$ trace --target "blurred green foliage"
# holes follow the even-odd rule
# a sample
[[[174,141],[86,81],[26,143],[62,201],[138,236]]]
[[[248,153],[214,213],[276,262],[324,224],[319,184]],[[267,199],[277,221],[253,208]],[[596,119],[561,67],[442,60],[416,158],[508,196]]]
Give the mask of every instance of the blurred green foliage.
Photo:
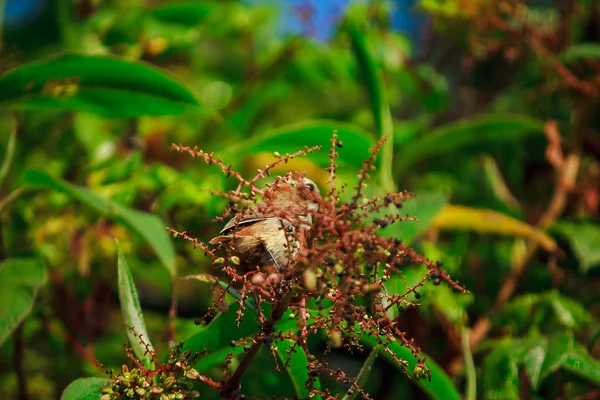
[[[173,333],[188,346],[215,350],[196,367],[209,375],[221,373],[224,354],[242,351],[228,346],[259,329],[247,319],[236,329],[234,311],[220,315],[208,327],[195,327],[193,320],[204,313],[212,299],[209,283],[178,278],[199,273],[219,274],[189,242],[171,240],[164,227],[172,226],[204,241],[221,230],[214,221],[226,204],[209,190],[231,188],[232,183],[217,169],[169,150],[171,142],[200,146],[249,174],[273,160],[273,152],[290,153],[307,146],[327,145],[335,128],[344,144],[338,160],[340,180],[352,187],[368,150],[381,136],[389,135],[368,190],[374,195],[405,189],[418,195],[401,210],[421,220],[387,228],[386,234],[398,235],[431,258],[444,260],[444,268],[470,290],[468,297],[443,286],[424,287],[420,308],[403,311],[400,324],[428,355],[433,381],[410,381],[390,363],[391,353],[367,356],[376,343],[364,337],[365,351],[355,355],[336,349],[325,358],[355,377],[367,361],[360,382],[374,398],[497,399],[583,398],[600,391],[600,229],[598,213],[600,198],[600,10],[596,1],[540,2],[530,6],[516,1],[420,1],[418,11],[428,16],[427,39],[413,43],[389,27],[389,5],[381,0],[354,4],[345,13],[333,38],[326,43],[275,34],[277,13],[269,6],[249,6],[233,1],[48,1],[46,13],[28,27],[3,31],[0,52],[0,355],[0,398],[57,399],[71,381],[84,376],[105,377],[94,361],[116,369],[128,361],[122,346],[128,339],[122,323],[143,326],[160,356],[167,356]],[[265,350],[242,381],[246,392],[258,398],[304,396],[305,354],[297,354],[286,373],[275,372],[273,357]],[[280,172],[302,169],[323,188],[328,176],[326,151],[287,164]],[[93,390],[105,380],[89,378],[69,386],[63,398],[99,398]],[[417,268],[407,268],[403,278],[390,280],[388,290],[401,292],[424,274]],[[325,376],[320,383],[341,396],[348,388]],[[414,367],[410,352],[398,345],[392,351]],[[308,344],[318,353],[324,350],[325,337]],[[177,300],[177,318],[169,320],[173,297]],[[122,244],[118,267],[115,238]],[[144,350],[131,343],[141,359]]]

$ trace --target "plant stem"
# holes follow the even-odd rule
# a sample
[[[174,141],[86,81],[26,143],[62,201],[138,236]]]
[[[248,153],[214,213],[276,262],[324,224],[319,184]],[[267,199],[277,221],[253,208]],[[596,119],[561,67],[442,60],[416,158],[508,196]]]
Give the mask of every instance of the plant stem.
[[[23,186],[19,188],[10,193],[2,199],[0,201],[0,215],[2,214],[4,210],[10,203],[18,198],[18,197],[29,189],[31,189],[31,187],[27,186]]]
[[[24,360],[25,341],[23,328],[24,322],[21,322],[17,327],[14,334],[13,354],[12,361],[17,380],[17,386],[20,399],[27,400],[30,398],[28,394],[27,385],[27,380],[23,362]]]
[[[177,288],[176,279],[172,277],[171,298],[171,302],[169,312],[169,321],[168,325],[169,335],[169,347],[173,347],[175,343],[176,334],[175,325],[175,321],[177,314],[178,301],[177,292]]]
[[[17,125],[15,121],[15,126],[10,134],[5,154],[4,159],[0,168],[0,189],[5,179],[8,174],[13,158],[16,145]],[[0,13],[0,19],[2,18],[1,11]],[[2,7],[0,4],[0,9]]]
[[[251,362],[258,352],[263,344],[259,333],[253,344],[247,352],[236,370],[231,377],[224,382],[222,386],[221,393],[222,399],[237,399],[241,380],[244,374],[248,368]],[[270,318],[264,323],[263,332],[269,332],[273,331],[274,326],[283,316],[289,305],[292,298],[292,294],[291,290],[288,290],[272,310]]]
[[[461,334],[462,339],[461,344],[462,342],[463,357],[465,361],[467,387],[466,388],[466,400],[475,400],[477,392],[476,387],[476,374],[475,367],[471,351],[470,342],[469,338],[470,334],[469,330],[467,328],[463,328],[462,335]]]

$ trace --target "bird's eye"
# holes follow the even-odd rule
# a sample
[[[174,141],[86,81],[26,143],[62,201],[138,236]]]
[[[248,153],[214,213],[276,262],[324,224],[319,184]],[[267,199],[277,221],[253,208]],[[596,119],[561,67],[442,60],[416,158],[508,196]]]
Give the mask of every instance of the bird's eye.
[[[315,185],[311,183],[307,183],[306,186],[311,192],[314,192],[315,189]]]

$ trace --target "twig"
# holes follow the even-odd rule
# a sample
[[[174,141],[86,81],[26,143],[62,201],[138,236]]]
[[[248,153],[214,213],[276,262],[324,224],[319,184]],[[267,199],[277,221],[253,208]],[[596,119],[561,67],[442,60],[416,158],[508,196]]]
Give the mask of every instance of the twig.
[[[6,150],[3,161],[0,167],[0,189],[10,169],[14,156],[16,144],[16,139],[18,128],[18,121],[15,117],[15,124],[9,138]]]
[[[251,362],[258,352],[264,341],[259,338],[256,339],[241,361],[238,367],[231,377],[223,383],[221,393],[223,399],[238,399],[238,392],[242,377],[249,366]],[[292,298],[292,293],[290,289],[274,307],[270,317],[265,323],[263,328],[263,332],[272,332],[276,322],[280,320],[284,314],[285,310],[287,309]]]
[[[32,187],[29,186],[23,186],[16,189],[4,197],[5,198],[0,199],[0,214],[2,214],[7,206],[12,202],[17,199],[24,193]]]

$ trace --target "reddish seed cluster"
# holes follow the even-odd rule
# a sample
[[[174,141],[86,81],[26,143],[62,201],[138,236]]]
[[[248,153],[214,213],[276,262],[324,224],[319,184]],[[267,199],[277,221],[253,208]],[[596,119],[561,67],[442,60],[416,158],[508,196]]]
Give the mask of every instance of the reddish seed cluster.
[[[479,60],[494,54],[500,54],[509,62],[536,57],[540,60],[540,64],[547,77],[543,81],[542,94],[547,95],[557,91],[567,90],[595,99],[600,95],[600,63],[592,57],[585,57],[577,61],[566,61],[560,55],[569,45],[572,34],[571,30],[572,18],[576,12],[576,8],[569,6],[563,8],[564,14],[560,18],[548,16],[536,17],[522,0],[503,0],[496,2],[492,2],[481,8],[480,12],[473,16],[472,23],[475,29],[468,39],[472,53],[465,61],[465,67],[471,67]]]
[[[358,183],[348,203],[340,201],[345,189],[336,187],[337,149],[343,146],[335,131],[331,141],[328,189],[321,196],[311,191],[309,201],[319,207],[311,207],[312,220],[308,232],[300,239],[307,220],[298,218],[298,211],[278,208],[275,191],[283,190],[281,184],[299,185],[304,175],[294,172],[261,190],[255,186],[258,180],[269,175],[274,168],[296,157],[305,155],[319,149],[315,147],[282,156],[276,153],[277,160],[258,172],[254,178],[247,180],[211,154],[184,146],[172,146],[177,150],[202,158],[206,163],[220,165],[222,172],[237,179],[239,184],[235,190],[219,194],[231,202],[222,219],[243,218],[254,213],[276,217],[292,228],[286,230],[286,248],[297,247],[297,254],[284,266],[263,265],[241,268],[243,260],[214,248],[171,228],[171,232],[193,242],[196,247],[201,247],[230,278],[227,285],[214,285],[215,302],[211,312],[228,310],[223,301],[228,290],[234,287],[239,296],[238,322],[243,318],[255,318],[256,313],[248,314],[248,303],[271,304],[273,312],[265,317],[260,312],[261,333],[245,342],[232,345],[246,345],[244,358],[233,375],[226,375],[220,385],[221,394],[239,396],[239,382],[245,370],[260,346],[284,339],[291,339],[294,343],[288,353],[301,349],[308,355],[309,381],[305,383],[312,394],[335,398],[329,391],[315,389],[314,380],[321,374],[334,376],[364,398],[370,398],[354,381],[339,370],[332,370],[308,351],[307,337],[318,332],[325,332],[329,338],[329,347],[344,347],[351,350],[362,349],[361,336],[372,336],[399,366],[406,370],[407,362],[398,358],[388,345],[397,340],[411,350],[418,363],[419,371],[413,371],[416,378],[431,377],[419,347],[398,326],[398,320],[389,318],[391,308],[413,307],[420,298],[419,288],[430,280],[437,285],[443,281],[459,291],[466,291],[442,269],[442,263],[431,261],[404,244],[400,238],[380,236],[379,232],[392,224],[417,219],[401,212],[403,202],[411,196],[408,192],[390,193],[380,197],[366,198],[364,191],[371,171],[375,170],[374,161],[384,141],[379,141],[373,148],[358,175]],[[429,272],[416,284],[401,293],[392,292],[385,283],[413,263],[425,265]],[[296,320],[296,329],[291,331],[275,331],[274,324],[286,314]]]

